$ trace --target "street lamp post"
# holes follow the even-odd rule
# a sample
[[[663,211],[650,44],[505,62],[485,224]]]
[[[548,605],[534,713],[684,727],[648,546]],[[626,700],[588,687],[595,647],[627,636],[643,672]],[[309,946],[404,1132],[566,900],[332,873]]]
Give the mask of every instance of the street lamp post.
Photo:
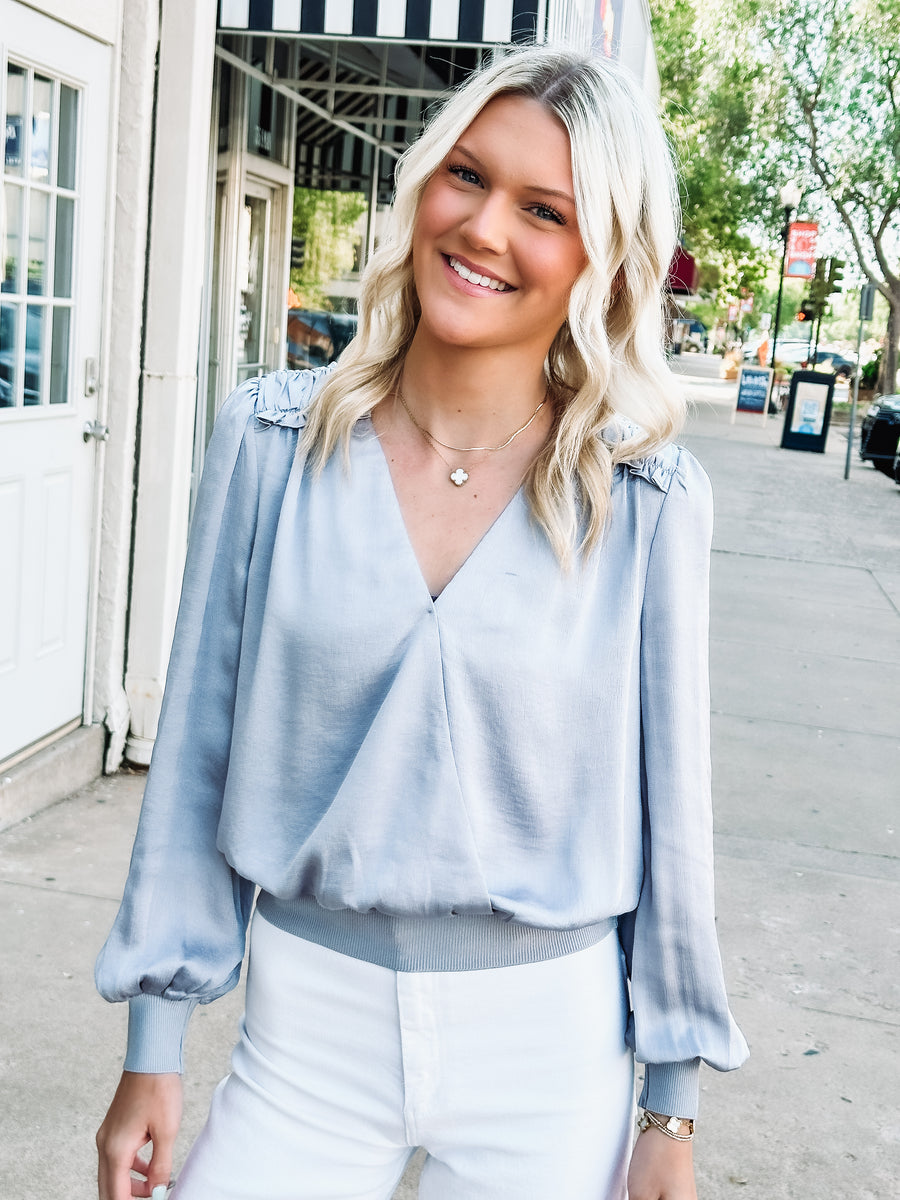
[[[775,371],[776,352],[781,313],[783,290],[783,283],[792,212],[798,208],[801,196],[801,190],[795,181],[790,181],[781,188],[779,196],[784,218],[784,223],[781,233],[783,244],[772,344],[771,367]]]

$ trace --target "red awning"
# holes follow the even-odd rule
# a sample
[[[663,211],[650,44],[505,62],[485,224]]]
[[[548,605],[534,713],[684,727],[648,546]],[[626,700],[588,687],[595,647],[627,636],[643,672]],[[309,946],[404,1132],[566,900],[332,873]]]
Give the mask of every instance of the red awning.
[[[673,294],[692,294],[696,287],[698,273],[696,264],[693,256],[679,246],[675,251],[668,272],[668,287]]]

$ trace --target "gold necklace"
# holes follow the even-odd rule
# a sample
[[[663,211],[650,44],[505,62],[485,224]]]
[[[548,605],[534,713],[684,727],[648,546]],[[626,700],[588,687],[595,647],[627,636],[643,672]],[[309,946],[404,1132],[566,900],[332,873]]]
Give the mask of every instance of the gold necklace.
[[[396,393],[409,419],[430,446],[447,467],[451,468],[449,479],[456,487],[461,487],[469,480],[469,474],[462,466],[454,467],[441,453],[437,446],[459,453],[481,452],[485,455],[507,448],[521,433],[527,430],[547,402],[548,394],[547,392],[528,420],[498,446],[455,447],[442,442],[423,426],[419,422],[410,409],[400,390],[396,388]]]

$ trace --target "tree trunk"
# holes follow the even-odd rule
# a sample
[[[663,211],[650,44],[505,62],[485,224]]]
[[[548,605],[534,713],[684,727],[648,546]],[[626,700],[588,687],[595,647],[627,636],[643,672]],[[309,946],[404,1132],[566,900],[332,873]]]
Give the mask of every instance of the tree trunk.
[[[878,389],[881,394],[894,394],[897,389],[898,345],[900,341],[900,286],[892,290],[887,322],[887,328],[878,385]]]

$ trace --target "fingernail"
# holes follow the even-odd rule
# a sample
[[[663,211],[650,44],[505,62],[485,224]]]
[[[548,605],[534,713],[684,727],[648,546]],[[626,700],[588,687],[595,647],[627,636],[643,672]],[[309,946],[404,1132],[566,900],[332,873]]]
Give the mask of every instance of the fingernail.
[[[168,1190],[167,1185],[158,1185],[152,1189],[151,1196],[151,1200],[165,1200],[166,1194]]]

